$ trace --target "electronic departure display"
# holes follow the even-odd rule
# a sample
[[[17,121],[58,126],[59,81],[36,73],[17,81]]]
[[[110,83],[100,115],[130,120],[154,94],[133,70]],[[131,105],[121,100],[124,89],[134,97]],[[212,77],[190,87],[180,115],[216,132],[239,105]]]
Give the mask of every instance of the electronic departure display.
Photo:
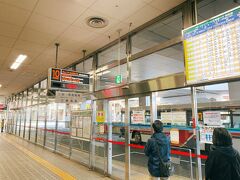
[[[185,60],[185,72],[186,80],[187,84],[195,84],[213,81],[223,80],[233,78],[240,77],[240,7],[231,10],[196,25],[186,29],[182,31],[183,36],[183,40]]]
[[[48,85],[49,89],[56,90],[65,90],[83,92],[88,92],[89,90],[89,74],[81,73],[75,71],[71,71],[57,68],[50,68],[49,71],[49,81]]]

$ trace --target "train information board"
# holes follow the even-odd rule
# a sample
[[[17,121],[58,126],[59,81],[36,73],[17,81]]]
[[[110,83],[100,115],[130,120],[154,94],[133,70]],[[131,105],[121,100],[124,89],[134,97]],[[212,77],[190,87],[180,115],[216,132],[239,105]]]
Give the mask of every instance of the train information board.
[[[74,71],[72,71],[56,68],[50,68],[49,70],[48,81],[49,79],[48,85],[49,89],[58,90],[79,91],[77,92],[88,92],[89,90],[89,74],[82,73]]]
[[[183,40],[185,61],[185,68],[186,84],[197,84],[207,82],[216,81],[235,78],[240,77],[240,7],[231,10],[198,24],[186,29],[182,31],[183,36]]]

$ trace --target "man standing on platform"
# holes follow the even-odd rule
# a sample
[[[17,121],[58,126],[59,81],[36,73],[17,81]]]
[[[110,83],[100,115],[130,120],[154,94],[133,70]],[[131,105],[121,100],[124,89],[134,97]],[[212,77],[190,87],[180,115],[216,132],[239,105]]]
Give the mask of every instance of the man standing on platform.
[[[154,130],[154,133],[148,141],[145,147],[144,151],[146,156],[148,156],[148,170],[153,179],[169,180],[169,177],[166,177],[165,172],[160,172],[162,168],[160,166],[163,164],[170,162],[170,141],[168,137],[162,132],[163,130],[163,124],[161,121],[157,120],[156,119],[152,126]]]

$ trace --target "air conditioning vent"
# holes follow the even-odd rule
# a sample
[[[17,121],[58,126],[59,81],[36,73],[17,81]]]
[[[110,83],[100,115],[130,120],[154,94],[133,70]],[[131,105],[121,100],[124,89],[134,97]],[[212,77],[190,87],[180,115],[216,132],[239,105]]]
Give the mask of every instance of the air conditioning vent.
[[[87,18],[87,25],[94,28],[103,28],[107,26],[108,25],[108,21],[105,19],[101,17],[91,17]]]

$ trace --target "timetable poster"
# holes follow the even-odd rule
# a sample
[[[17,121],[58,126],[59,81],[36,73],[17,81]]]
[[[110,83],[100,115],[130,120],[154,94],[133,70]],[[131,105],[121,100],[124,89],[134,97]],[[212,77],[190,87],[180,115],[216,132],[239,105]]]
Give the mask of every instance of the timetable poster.
[[[182,31],[183,36],[183,40],[185,61],[185,72],[186,80],[187,84],[195,84],[226,79],[235,78],[240,76],[240,6],[234,9],[226,12],[201,23],[186,29]]]

